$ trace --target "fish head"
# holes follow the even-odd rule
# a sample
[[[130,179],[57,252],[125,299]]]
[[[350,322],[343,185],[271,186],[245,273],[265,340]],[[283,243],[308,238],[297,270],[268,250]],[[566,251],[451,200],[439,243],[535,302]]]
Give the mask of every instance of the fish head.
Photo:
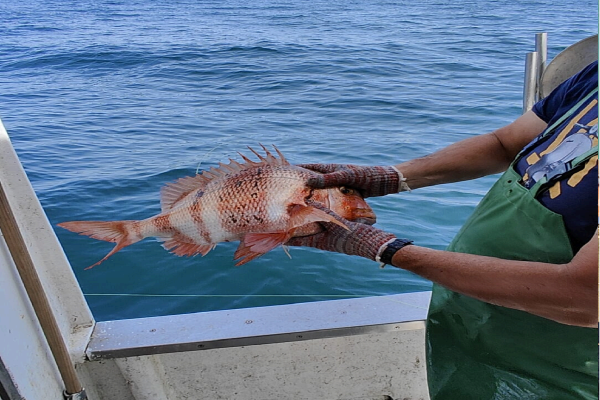
[[[358,190],[342,186],[325,189],[321,189],[313,191],[313,199],[323,204],[328,208],[340,216],[348,220],[373,225],[376,221],[376,216],[374,212],[362,196]]]

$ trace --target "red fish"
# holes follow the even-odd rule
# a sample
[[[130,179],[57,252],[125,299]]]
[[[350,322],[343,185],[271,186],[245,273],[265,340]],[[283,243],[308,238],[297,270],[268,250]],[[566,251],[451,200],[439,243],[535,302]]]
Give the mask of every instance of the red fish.
[[[241,154],[245,162],[241,163],[230,159],[230,164],[222,164],[198,175],[182,178],[165,186],[161,191],[161,214],[143,220],[103,221],[74,221],[57,224],[62,228],[100,240],[116,243],[115,247],[102,259],[88,268],[96,266],[121,249],[148,237],[155,237],[162,241],[164,248],[179,256],[205,255],[220,242],[241,241],[233,259],[240,261],[235,265],[241,265],[262,255],[293,237],[310,235],[321,231],[320,221],[344,225],[325,212],[311,204],[317,202],[348,220],[357,220],[368,223],[375,223],[375,214],[358,192],[348,188],[312,189],[306,183],[315,172],[290,164],[276,147],[278,157],[274,157],[263,145],[266,156],[262,155],[250,148],[260,161],[253,161]]]

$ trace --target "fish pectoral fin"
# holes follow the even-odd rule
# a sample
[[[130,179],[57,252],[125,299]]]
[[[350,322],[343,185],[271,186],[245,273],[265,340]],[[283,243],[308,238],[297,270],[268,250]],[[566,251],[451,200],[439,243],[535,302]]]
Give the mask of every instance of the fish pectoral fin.
[[[214,248],[216,244],[203,245],[185,242],[177,239],[177,237],[173,237],[168,239],[164,241],[163,246],[165,249],[178,256],[194,256],[200,254],[204,256]]]
[[[242,265],[264,254],[287,241],[291,237],[289,232],[269,232],[267,233],[250,233],[245,235],[240,242],[240,244],[234,255],[235,260],[241,259],[236,265],[237,266]]]
[[[289,211],[290,216],[289,225],[289,230],[313,222],[330,222],[338,225],[346,229],[350,230],[346,225],[334,217],[335,213],[333,211],[327,210],[333,214],[330,214],[325,211],[311,205],[307,206],[296,204],[291,207]]]

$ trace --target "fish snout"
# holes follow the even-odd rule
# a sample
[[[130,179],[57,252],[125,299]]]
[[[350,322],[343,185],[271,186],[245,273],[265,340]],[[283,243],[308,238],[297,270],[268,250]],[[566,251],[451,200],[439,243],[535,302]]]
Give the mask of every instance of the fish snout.
[[[353,210],[352,221],[369,225],[372,225],[376,223],[376,216],[372,209],[368,208],[357,208]]]

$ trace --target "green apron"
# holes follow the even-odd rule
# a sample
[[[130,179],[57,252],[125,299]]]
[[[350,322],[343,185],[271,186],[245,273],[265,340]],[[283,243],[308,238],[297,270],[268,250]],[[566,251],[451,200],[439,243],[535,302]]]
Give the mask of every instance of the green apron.
[[[434,285],[427,325],[427,358],[428,378],[431,399],[483,400],[492,399],[545,400],[598,399],[598,329],[577,327],[562,324],[521,311],[493,305],[448,290],[438,285]],[[544,181],[529,189],[520,184],[521,177],[511,166],[484,198],[448,248],[449,251],[491,256],[507,259],[557,263],[568,263],[574,256],[561,216],[545,208],[535,197]],[[597,147],[571,162],[573,169],[597,153]],[[548,137],[558,123],[548,129],[543,136]]]

